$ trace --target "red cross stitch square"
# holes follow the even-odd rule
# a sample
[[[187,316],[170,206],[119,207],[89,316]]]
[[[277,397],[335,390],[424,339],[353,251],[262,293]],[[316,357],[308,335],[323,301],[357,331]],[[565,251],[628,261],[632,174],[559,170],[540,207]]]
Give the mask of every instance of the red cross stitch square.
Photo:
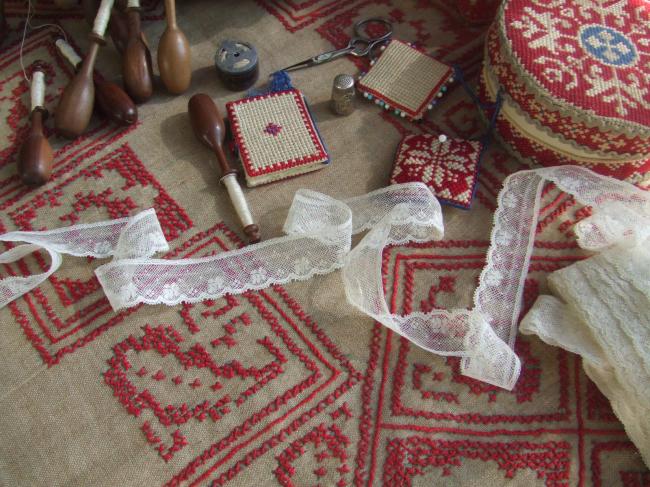
[[[449,138],[441,142],[438,136],[427,134],[411,134],[404,137],[398,148],[390,183],[394,184],[410,182],[424,182],[442,202],[466,209],[470,208],[477,181],[478,167],[482,146],[480,142]]]

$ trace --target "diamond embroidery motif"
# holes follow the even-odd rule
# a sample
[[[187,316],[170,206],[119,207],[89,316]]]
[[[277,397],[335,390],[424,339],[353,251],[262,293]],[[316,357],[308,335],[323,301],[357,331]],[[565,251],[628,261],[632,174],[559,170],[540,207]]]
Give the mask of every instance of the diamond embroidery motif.
[[[265,133],[274,136],[280,135],[279,134],[282,129],[282,126],[276,124],[272,122],[271,122],[265,127],[264,131]]]
[[[448,139],[443,142],[439,140],[438,136],[427,134],[416,135],[412,134],[404,137],[398,149],[390,184],[396,184],[410,182],[424,182],[442,202],[466,209],[470,207],[477,179],[478,164],[482,147],[481,143],[477,141],[468,141],[460,139]]]

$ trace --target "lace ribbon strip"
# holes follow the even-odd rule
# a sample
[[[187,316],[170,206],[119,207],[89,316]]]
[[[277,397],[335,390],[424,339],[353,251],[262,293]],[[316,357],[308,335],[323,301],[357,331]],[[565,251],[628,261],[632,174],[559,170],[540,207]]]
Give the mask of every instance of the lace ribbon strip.
[[[0,307],[39,285],[61,265],[61,254],[114,258],[94,271],[114,310],[142,303],[175,305],[182,302],[194,302],[266,288],[271,285],[303,280],[340,269],[347,298],[353,306],[424,349],[440,355],[462,357],[461,370],[463,374],[511,390],[520,374],[520,361],[513,351],[524,283],[532,251],[542,186],[548,179],[583,204],[594,207],[594,213],[575,227],[582,248],[596,250],[624,240],[634,241],[650,230],[650,201],[644,192],[627,183],[601,176],[575,165],[517,172],[507,178],[499,197],[486,265],[481,274],[472,309],[434,310],[428,313],[416,312],[403,316],[390,313],[383,291],[381,269],[383,251],[386,246],[443,238],[442,211],[437,200],[423,183],[410,183],[392,186],[354,198],[341,201],[311,190],[300,190],[296,193],[284,226],[285,236],[210,257],[172,260],[150,258],[155,252],[167,250],[167,244],[155,214],[151,209],[129,218],[42,232],[13,232],[0,236],[1,241],[27,243],[0,254],[0,263],[11,263],[38,249],[45,249],[53,259],[47,273],[26,277],[11,277],[0,280]],[[352,234],[369,231],[355,248],[351,249]],[[647,221],[646,225],[638,225],[639,218]]]

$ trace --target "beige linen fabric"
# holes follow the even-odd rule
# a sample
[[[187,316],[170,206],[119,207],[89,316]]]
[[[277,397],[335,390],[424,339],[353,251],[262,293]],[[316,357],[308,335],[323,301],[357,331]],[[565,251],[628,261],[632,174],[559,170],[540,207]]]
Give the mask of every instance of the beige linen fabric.
[[[347,305],[338,273],[257,293],[189,306],[146,306],[120,313],[111,311],[92,276],[98,261],[68,258],[52,280],[0,312],[0,486],[118,486],[215,484],[246,485],[621,485],[625,478],[647,478],[645,467],[597,389],[586,379],[575,356],[525,336],[516,345],[522,360],[522,378],[512,393],[460,377],[457,361],[433,356],[400,339]],[[212,58],[222,38],[251,42],[259,51],[262,81],[273,70],[330,49],[347,40],[355,20],[376,14],[393,19],[396,37],[435,46],[442,61],[460,63],[470,80],[479,72],[483,31],[463,24],[450,3],[406,1],[296,2],[187,0],[177,3],[178,22],[192,46],[194,76],[188,93],[174,98],[157,85],[153,99],[138,108],[140,120],[135,129],[123,131],[94,116],[89,135],[73,143],[50,136],[56,155],[54,176],[45,187],[25,191],[15,180],[16,148],[22,138],[29,95],[19,73],[15,32],[5,45],[0,66],[0,124],[4,162],[0,163],[0,231],[49,228],[128,215],[154,206],[171,245],[170,258],[204,255],[235,247],[242,234],[210,152],[195,139],[187,115],[188,96],[205,91],[222,108],[243,95],[225,90],[216,77]],[[309,188],[343,199],[387,185],[397,144],[406,131],[473,137],[482,134],[478,114],[461,88],[452,89],[422,124],[411,124],[359,99],[356,112],[342,119],[328,111],[333,76],[359,71],[351,59],[345,58],[316,68],[295,72],[291,77],[308,101],[333,163],[319,171],[245,191],[264,238],[277,237],[296,189]],[[385,261],[386,293],[395,312],[432,308],[469,306],[487,247],[493,210],[502,179],[520,166],[495,145],[484,159],[476,198],[469,212],[446,206],[444,242],[389,250]],[[524,298],[527,307],[545,288],[545,274],[580,258],[569,228],[584,213],[551,187],[545,192],[537,244]],[[25,65],[43,57],[51,66],[45,106],[52,110],[70,74],[55,58],[46,33],[26,41]],[[106,77],[119,81],[119,57],[110,42],[100,53],[98,67]],[[59,20],[74,41],[85,50],[87,27],[80,19],[63,17]],[[142,24],[154,51],[166,22],[149,20]],[[33,257],[5,272],[35,271],[44,263]]]

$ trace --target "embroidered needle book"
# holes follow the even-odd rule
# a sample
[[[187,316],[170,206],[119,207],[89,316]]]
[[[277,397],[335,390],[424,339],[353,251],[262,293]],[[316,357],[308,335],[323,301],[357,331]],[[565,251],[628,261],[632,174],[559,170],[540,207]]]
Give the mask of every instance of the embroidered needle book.
[[[390,182],[394,184],[410,182],[424,182],[442,202],[469,210],[473,196],[477,180],[478,167],[482,148],[481,142],[458,139],[454,139],[428,134],[411,134],[405,136],[399,145]]]
[[[365,96],[386,109],[392,109],[396,114],[413,119],[420,119],[426,110],[432,108],[436,103],[436,98],[442,97],[447,88],[447,84],[453,82],[453,71],[451,67],[416,49],[404,42],[396,40],[392,40],[366,75],[361,78],[358,84],[358,88]]]
[[[235,142],[243,167],[246,180],[248,186],[255,186],[313,171],[321,168],[329,162],[329,158],[302,94],[296,89],[282,91],[256,96],[228,103],[226,106]]]

